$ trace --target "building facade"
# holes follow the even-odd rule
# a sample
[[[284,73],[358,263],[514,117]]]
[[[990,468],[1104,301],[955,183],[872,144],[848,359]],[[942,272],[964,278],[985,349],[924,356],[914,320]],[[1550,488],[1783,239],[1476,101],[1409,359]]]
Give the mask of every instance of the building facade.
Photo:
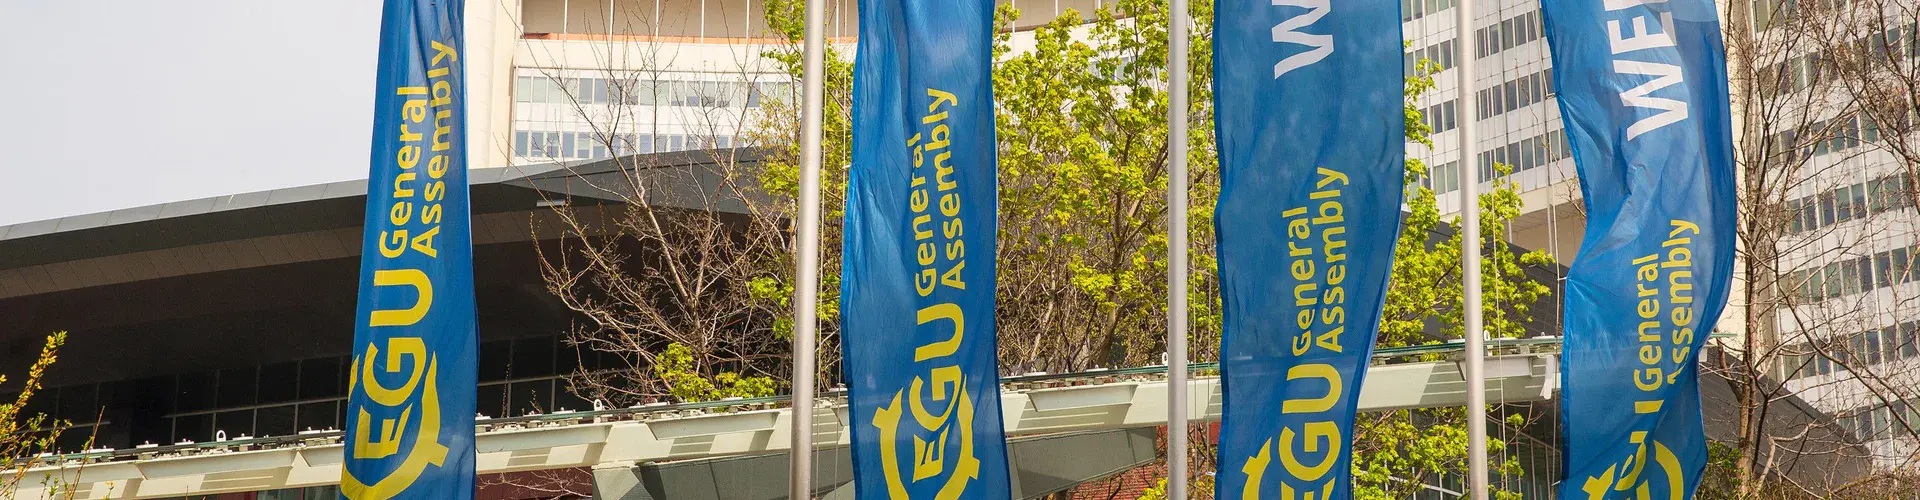
[[[1920,396],[1920,377],[1909,375],[1920,350],[1920,247],[1920,226],[1910,196],[1914,180],[1899,158],[1885,147],[1887,141],[1906,140],[1869,120],[1833,81],[1833,56],[1810,42],[1788,43],[1794,1],[1722,2],[1745,11],[1722,17],[1742,25],[1728,28],[1729,36],[1756,36],[1747,54],[1733,53],[1730,67],[1737,81],[1750,64],[1755,78],[1778,78],[1786,89],[1758,91],[1753,108],[1743,108],[1735,97],[1736,143],[1743,149],[1771,148],[1763,160],[1743,150],[1742,162],[1765,162],[1766,168],[1793,170],[1787,190],[1778,270],[1782,291],[1796,297],[1763,328],[1780,351],[1772,378],[1787,383],[1786,390],[1834,417],[1886,467],[1915,466],[1913,428],[1920,429],[1920,406],[1891,393]],[[1433,171],[1426,184],[1439,194],[1442,213],[1458,213],[1458,126],[1461,120],[1477,119],[1480,152],[1474,162],[1483,180],[1496,176],[1495,163],[1512,168],[1503,178],[1518,189],[1525,205],[1506,238],[1524,247],[1546,250],[1564,265],[1573,261],[1584,233],[1579,187],[1552,84],[1555,78],[1537,1],[1503,0],[1482,3],[1476,16],[1477,110],[1459,110],[1455,47],[1458,41],[1453,0],[1404,0],[1402,5],[1408,74],[1427,61],[1437,87],[1420,101],[1434,146],[1409,143],[1408,156],[1425,161]],[[1894,15],[1887,32],[1867,34],[1855,46],[1920,57],[1913,18]],[[1745,332],[1745,310],[1738,291],[1753,281],[1738,275],[1734,297],[1718,325],[1718,332]],[[1915,3],[1901,0],[1889,8],[1911,13]]]

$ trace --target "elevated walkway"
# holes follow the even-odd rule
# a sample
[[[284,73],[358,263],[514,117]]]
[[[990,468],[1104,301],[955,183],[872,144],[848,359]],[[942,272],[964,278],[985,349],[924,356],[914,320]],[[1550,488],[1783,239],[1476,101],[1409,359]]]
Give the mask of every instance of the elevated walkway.
[[[657,470],[661,464],[734,457],[777,455],[787,451],[791,426],[785,396],[680,404],[668,404],[480,420],[477,431],[477,467],[481,474],[592,467],[596,483],[619,481],[639,485],[649,466]],[[331,430],[284,436],[85,452],[48,458],[56,466],[0,474],[0,481],[19,480],[18,498],[41,498],[48,484],[71,484],[80,499],[159,498],[335,485],[340,480],[342,457],[341,431]],[[1167,411],[1166,366],[1156,366],[1062,374],[1034,374],[1004,378],[1001,394],[1006,432],[1018,447],[1022,437],[1084,435],[1138,441],[1137,432],[1098,433],[1165,426]],[[1467,400],[1459,360],[1459,343],[1378,350],[1359,395],[1361,412],[1462,405]],[[1558,338],[1489,341],[1492,355],[1486,363],[1487,397],[1491,403],[1543,401],[1552,397],[1558,386]],[[814,410],[814,436],[823,453],[849,445],[849,418],[843,392],[827,392]],[[1188,386],[1194,398],[1185,410],[1197,422],[1218,420],[1222,403],[1216,364],[1194,364]],[[629,487],[601,495],[612,498],[650,498],[676,485],[657,481],[652,494]],[[1015,461],[1013,478],[1046,474],[1038,470],[1058,460]],[[785,483],[783,466],[754,468],[781,472],[755,480],[777,485]],[[838,478],[815,482],[831,489],[846,481]],[[1104,457],[1132,461],[1137,445],[1126,456]],[[678,480],[698,483],[698,473]]]

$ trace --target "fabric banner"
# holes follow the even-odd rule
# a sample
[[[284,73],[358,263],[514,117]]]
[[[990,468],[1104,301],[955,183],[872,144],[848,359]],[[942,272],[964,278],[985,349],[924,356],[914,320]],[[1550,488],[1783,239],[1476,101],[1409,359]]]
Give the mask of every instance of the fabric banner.
[[[346,423],[341,495],[355,500],[399,498],[470,499],[474,492],[475,467],[473,447],[477,358],[465,138],[463,70],[463,2],[459,0],[386,0],[377,75],[370,175]]]
[[[1558,96],[1586,203],[1586,233],[1566,281],[1561,413],[1566,442],[1562,499],[1691,498],[1707,459],[1697,375],[1699,353],[1727,301],[1734,253],[1735,194],[1729,102],[1722,36],[1714,3],[1709,0],[1544,0],[1543,8]]]
[[[852,162],[847,191],[841,306],[845,374],[852,401],[853,452],[858,496],[863,499],[1010,498],[1000,399],[995,330],[997,167],[990,71],[992,0],[871,0],[860,4],[859,46],[855,64]]]
[[[1399,3],[1389,0],[1338,3],[1322,0],[1218,3],[1215,14],[1216,127],[1222,176],[1216,221],[1225,324],[1221,358],[1225,399],[1219,451],[1218,498],[1350,498],[1351,440],[1358,393],[1369,361],[1397,239],[1404,188],[1403,88]]]

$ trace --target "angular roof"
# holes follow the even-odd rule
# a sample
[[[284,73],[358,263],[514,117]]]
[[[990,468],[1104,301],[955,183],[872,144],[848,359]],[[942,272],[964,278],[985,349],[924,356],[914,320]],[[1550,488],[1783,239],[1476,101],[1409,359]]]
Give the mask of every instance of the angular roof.
[[[0,226],[0,299],[71,289],[205,272],[359,255],[367,181],[352,180],[174,202],[4,226]],[[569,165],[559,163],[478,169],[468,172],[475,244],[525,240],[529,235],[523,214],[551,197],[619,200],[618,194],[589,188],[593,177],[613,176],[642,164],[646,171],[688,172],[691,179],[709,178],[716,158],[758,161],[760,150],[728,149],[647,154]],[[705,182],[671,182],[672,192],[705,188]]]

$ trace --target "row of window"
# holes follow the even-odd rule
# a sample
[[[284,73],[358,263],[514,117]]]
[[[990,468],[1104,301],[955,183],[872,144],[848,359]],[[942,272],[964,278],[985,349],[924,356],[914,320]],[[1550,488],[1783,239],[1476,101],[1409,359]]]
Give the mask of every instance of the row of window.
[[[1479,119],[1485,120],[1494,115],[1511,111],[1544,99],[1551,86],[1552,78],[1550,71],[1544,71],[1507,82],[1497,87],[1481,90],[1478,96]],[[1422,119],[1429,128],[1435,134],[1453,130],[1458,124],[1456,99],[1425,108],[1422,112]]]
[[[1526,13],[1477,30],[1476,58],[1485,58],[1504,50],[1530,42],[1544,35],[1539,10]],[[1415,75],[1416,65],[1421,60],[1431,61],[1439,66],[1438,70],[1446,70],[1454,67],[1457,61],[1455,47],[1458,41],[1458,37],[1403,53],[1403,69],[1407,75]],[[1452,0],[1445,0],[1450,7]]]
[[[1457,60],[1455,46],[1458,39],[1454,38],[1403,54],[1403,74],[1409,76],[1417,74],[1420,61],[1428,61],[1438,66],[1434,71],[1443,71],[1455,67]]]
[[[1909,190],[1916,189],[1908,173],[1902,173],[1881,177],[1864,183],[1845,186],[1816,195],[1787,201],[1785,207],[1792,216],[1788,229],[1789,234],[1798,234],[1886,212],[1910,207],[1912,203]]]
[[[1524,107],[1531,104],[1543,101],[1552,93],[1553,77],[1551,68],[1504,82],[1499,85],[1478,91],[1478,118],[1483,120]]]
[[[1460,175],[1458,161],[1453,161],[1440,166],[1430,168],[1430,174],[1423,179],[1424,185],[1439,194],[1452,192],[1460,189]]]
[[[1783,348],[1780,358],[1780,373],[1774,374],[1784,379],[1797,379],[1832,374],[1847,371],[1843,364],[1861,366],[1920,357],[1920,321],[1908,321],[1878,329],[1826,339],[1823,352],[1817,352],[1804,343]]]
[[[1528,138],[1480,153],[1480,179],[1484,181],[1495,178],[1494,163],[1509,165],[1517,173],[1547,165],[1553,162],[1570,156],[1563,130],[1555,130],[1548,133]],[[1430,173],[1423,181],[1424,185],[1439,194],[1450,193],[1460,188],[1458,162],[1449,162],[1441,166],[1431,167]]]
[[[1883,134],[1880,125],[1867,116],[1850,115],[1815,122],[1802,126],[1774,133],[1769,137],[1768,148],[1771,154],[1784,154],[1786,163],[1840,152],[1891,137],[1891,133]],[[1906,115],[1895,125],[1894,130],[1904,129],[1912,117]]]
[[[596,105],[611,104],[716,107],[759,107],[763,99],[778,98],[790,90],[780,82],[703,81],[597,78],[557,78],[523,75],[516,78],[515,102]]]
[[[1843,259],[1826,265],[1787,273],[1782,279],[1782,286],[1808,302],[1816,302],[1915,281],[1920,275],[1914,268],[1920,264],[1920,247],[1910,248],[1898,248],[1868,256]]]
[[[1480,179],[1492,179],[1496,176],[1495,164],[1504,164],[1512,167],[1514,173],[1519,173],[1550,164],[1555,161],[1570,157],[1571,153],[1566,141],[1564,130],[1557,129],[1543,134],[1481,152],[1479,156]]]
[[[1543,70],[1478,92],[1478,119],[1483,120],[1544,100],[1551,91],[1553,80],[1551,70]],[[1457,100],[1452,100],[1423,109],[1423,120],[1433,134],[1449,131],[1458,126],[1456,112]]]
[[[1837,419],[1836,424],[1857,442],[1880,441],[1907,434],[1908,430],[1899,421],[1904,420],[1907,425],[1920,426],[1920,400],[1910,404],[1906,401],[1896,400],[1891,404],[1850,410]]]
[[[657,135],[641,133],[616,136],[610,140],[604,140],[592,132],[522,131],[514,131],[514,153],[516,157],[538,160],[597,160],[635,154],[735,147],[740,141],[730,136],[713,136],[694,134],[661,134]]]
[[[1457,128],[1457,118],[1456,114],[1457,100],[1449,100],[1449,101],[1429,107],[1422,111],[1422,119],[1432,133],[1436,134]]]
[[[1536,10],[1503,20],[1499,23],[1476,30],[1477,38],[1476,57],[1483,58],[1540,38],[1543,34],[1540,11]]]
[[[1403,23],[1411,21],[1452,8],[1456,5],[1456,0],[1402,0],[1401,10]]]
[[[1860,57],[1869,55],[1877,60],[1903,60],[1911,58],[1920,58],[1920,40],[1916,39],[1916,23],[1910,22],[1854,41],[1843,54],[1837,55],[1826,52],[1816,52],[1790,58],[1783,63],[1775,63],[1762,68],[1759,75],[1771,75],[1776,85],[1793,90],[1804,90],[1814,85],[1840,76],[1841,68],[1840,57]]]
[[[223,432],[228,436],[285,436],[309,429],[342,428],[344,412],[341,402],[347,394],[349,357],[337,356],[151,377],[141,379],[42,389],[22,412],[27,415],[44,414],[82,426],[100,422],[97,428],[62,433],[59,449],[78,452],[89,438],[98,438],[91,446],[121,449],[144,443],[168,444],[186,440],[209,442]],[[479,412],[491,416],[519,416],[531,411],[549,412],[556,408],[585,409],[591,406],[568,392],[564,377],[582,370],[603,370],[626,367],[615,355],[569,348],[558,335],[483,342],[478,346]]]

